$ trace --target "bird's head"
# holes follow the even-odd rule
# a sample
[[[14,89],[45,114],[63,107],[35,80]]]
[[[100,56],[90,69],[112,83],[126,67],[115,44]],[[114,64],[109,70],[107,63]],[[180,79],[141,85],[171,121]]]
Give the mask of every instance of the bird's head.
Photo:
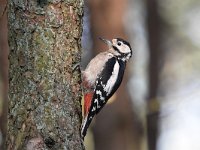
[[[122,61],[127,61],[131,58],[132,54],[132,49],[129,43],[126,41],[120,38],[111,39],[113,40],[111,41],[106,39],[100,38],[103,42],[107,44],[112,53],[118,58],[124,60]]]

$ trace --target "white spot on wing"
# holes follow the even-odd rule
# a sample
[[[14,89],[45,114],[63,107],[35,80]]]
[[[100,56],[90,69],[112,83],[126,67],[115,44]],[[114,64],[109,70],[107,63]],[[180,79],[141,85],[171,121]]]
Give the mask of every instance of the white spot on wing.
[[[92,111],[93,113],[96,109],[94,106],[92,109]]]
[[[107,95],[111,93],[109,92],[111,92],[113,87],[116,82],[118,75],[119,71],[119,67],[120,67],[118,62],[117,60],[114,66],[113,71],[111,76],[107,82],[105,88],[104,86],[104,91],[108,92],[107,93]]]
[[[102,92],[99,90],[97,90],[96,93],[98,96],[99,94],[100,100],[104,101],[106,99],[102,96]]]
[[[97,108],[100,108],[98,101],[98,99],[95,99],[94,102],[95,103],[97,104]]]
[[[102,95],[102,93],[99,89],[98,91],[97,89],[96,94],[101,95]]]
[[[101,96],[100,98],[103,102],[105,99],[105,98]]]

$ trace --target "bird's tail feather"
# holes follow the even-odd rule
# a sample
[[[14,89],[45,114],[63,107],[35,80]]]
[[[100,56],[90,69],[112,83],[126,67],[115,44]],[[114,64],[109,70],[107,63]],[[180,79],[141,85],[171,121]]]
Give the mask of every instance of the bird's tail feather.
[[[81,135],[84,140],[84,138],[87,132],[87,130],[92,120],[92,118],[88,118],[88,115],[87,115],[84,120],[82,124],[81,131]]]

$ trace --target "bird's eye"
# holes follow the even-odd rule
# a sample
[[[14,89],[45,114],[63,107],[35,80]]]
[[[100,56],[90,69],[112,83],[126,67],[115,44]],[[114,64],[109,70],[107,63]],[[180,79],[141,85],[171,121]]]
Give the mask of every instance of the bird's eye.
[[[120,46],[121,46],[121,42],[118,42],[117,45]]]

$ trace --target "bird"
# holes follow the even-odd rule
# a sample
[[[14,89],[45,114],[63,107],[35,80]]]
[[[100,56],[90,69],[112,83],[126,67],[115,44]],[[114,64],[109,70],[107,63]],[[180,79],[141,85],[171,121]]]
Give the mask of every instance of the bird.
[[[93,117],[99,113],[100,111],[105,105],[109,99],[116,91],[119,87],[122,81],[124,74],[126,66],[127,61],[132,57],[132,50],[131,46],[128,42],[121,38],[115,38],[111,40],[109,40],[102,38],[98,38],[102,41],[108,46],[108,50],[105,51],[100,53],[93,58],[88,64],[86,68],[82,73],[83,96],[84,101],[83,112],[83,120],[81,128],[81,135],[84,140],[85,135],[86,137],[87,130],[92,121]]]

